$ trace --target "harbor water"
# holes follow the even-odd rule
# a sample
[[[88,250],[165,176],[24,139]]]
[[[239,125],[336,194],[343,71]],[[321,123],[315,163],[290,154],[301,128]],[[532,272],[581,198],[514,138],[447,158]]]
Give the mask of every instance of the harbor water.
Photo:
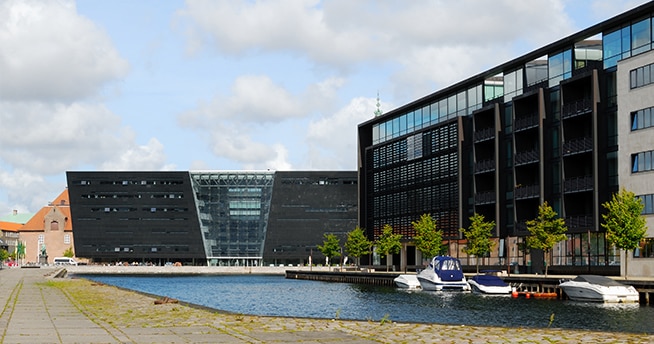
[[[260,275],[196,275],[192,276],[114,275],[79,275],[84,278],[99,282],[141,292],[174,298],[178,300],[211,308],[235,313],[268,316],[279,316],[380,321],[384,320],[405,322],[541,328],[545,327],[654,334],[654,307],[635,304],[609,304],[578,302],[568,300],[512,298],[508,296],[488,296],[467,292],[443,292],[411,291],[390,287],[287,279],[282,276]]]

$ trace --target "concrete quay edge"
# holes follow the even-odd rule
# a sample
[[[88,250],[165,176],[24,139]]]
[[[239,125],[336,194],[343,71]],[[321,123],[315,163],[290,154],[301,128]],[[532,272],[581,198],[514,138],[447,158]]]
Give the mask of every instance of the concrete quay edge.
[[[619,342],[640,343],[654,342],[654,335],[553,329],[512,328],[360,321],[252,316],[222,313],[175,303],[155,305],[153,297],[81,279],[53,278],[60,268],[42,268],[26,269],[14,268],[0,270],[0,306],[0,342],[5,343],[442,343],[457,343],[461,342],[484,343],[539,342],[574,343],[586,342],[607,343]]]

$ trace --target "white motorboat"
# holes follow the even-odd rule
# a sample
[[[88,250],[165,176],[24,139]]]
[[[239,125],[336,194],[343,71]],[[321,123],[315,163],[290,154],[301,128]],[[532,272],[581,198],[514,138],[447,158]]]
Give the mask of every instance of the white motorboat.
[[[468,279],[468,282],[472,290],[478,292],[486,294],[512,294],[513,288],[498,276],[486,274],[476,275]]]
[[[401,288],[410,289],[420,289],[421,287],[420,283],[418,280],[416,275],[410,274],[402,274],[404,275],[400,275],[394,279],[395,284],[399,287]]]
[[[417,277],[423,290],[438,291],[446,289],[461,290],[465,291],[470,290],[470,286],[466,280],[462,270],[460,262],[457,258],[446,256],[435,256],[431,261],[428,267],[420,272]]]
[[[622,303],[639,302],[639,292],[632,286],[626,285],[604,276],[592,275],[580,275],[573,279],[563,282],[558,285],[568,297],[570,299],[576,301],[589,301],[611,303]]]

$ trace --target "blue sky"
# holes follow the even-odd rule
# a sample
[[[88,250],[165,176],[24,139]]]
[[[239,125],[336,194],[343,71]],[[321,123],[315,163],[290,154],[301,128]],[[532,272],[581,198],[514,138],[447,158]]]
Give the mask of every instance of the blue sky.
[[[53,199],[66,187],[66,170],[356,170],[356,126],[373,117],[378,92],[385,112],[637,6],[645,1],[598,0],[500,1],[471,0],[449,1],[394,1],[308,0],[224,1],[86,0],[72,1],[0,0],[0,215],[16,210],[32,213]]]

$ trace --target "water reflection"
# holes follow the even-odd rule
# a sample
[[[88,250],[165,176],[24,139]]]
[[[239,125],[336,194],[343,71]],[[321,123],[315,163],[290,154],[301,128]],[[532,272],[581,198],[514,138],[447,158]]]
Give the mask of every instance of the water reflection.
[[[173,297],[184,301],[230,312],[247,314],[321,318],[334,318],[378,321],[383,318],[403,322],[409,322],[520,327],[548,327],[553,313],[552,327],[620,332],[654,333],[654,307],[625,304],[610,305],[548,299],[513,298],[505,296],[488,296],[465,292],[410,291],[388,287],[285,279],[281,276],[259,276],[255,275],[237,276],[132,276],[89,275],[85,277],[105,283],[157,295]]]

